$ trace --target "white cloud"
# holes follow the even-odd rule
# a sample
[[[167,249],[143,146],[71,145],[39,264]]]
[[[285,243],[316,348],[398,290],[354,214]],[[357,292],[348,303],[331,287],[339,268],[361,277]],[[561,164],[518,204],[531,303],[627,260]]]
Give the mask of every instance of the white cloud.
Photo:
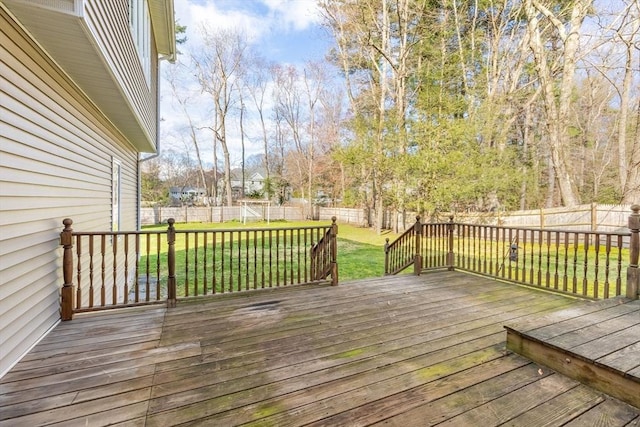
[[[318,24],[320,18],[315,0],[262,0],[272,13],[274,20],[284,25],[284,29],[292,29],[296,31],[302,31],[314,25]]]

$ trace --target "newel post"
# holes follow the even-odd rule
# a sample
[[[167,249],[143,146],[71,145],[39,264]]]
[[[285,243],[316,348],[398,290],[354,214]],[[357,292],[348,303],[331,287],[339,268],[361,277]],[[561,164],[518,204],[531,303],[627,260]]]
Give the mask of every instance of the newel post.
[[[638,299],[640,290],[640,269],[639,265],[640,249],[640,205],[634,204],[631,208],[633,212],[629,217],[628,224],[631,232],[630,247],[630,264],[627,270],[627,288],[626,297],[632,299]]]
[[[73,238],[71,225],[74,224],[72,220],[66,217],[63,221],[64,228],[60,235],[60,243],[63,247],[63,275],[64,283],[61,292],[61,319],[64,321],[73,319],[74,314],[73,310],[74,306],[75,290],[72,282],[73,278]]]
[[[454,255],[454,217],[450,215],[449,219],[449,223],[447,224],[448,244],[447,263],[447,267],[449,271],[453,271],[455,266],[454,264],[455,260]]]
[[[331,256],[331,266],[332,286],[338,285],[338,274],[337,251],[337,241],[338,227],[336,222],[337,220],[336,216],[333,216],[332,218],[331,233],[331,240],[330,244]]]
[[[420,216],[416,216],[416,221],[414,225],[414,242],[415,246],[414,263],[414,275],[418,276],[421,274],[422,268],[421,240],[422,232],[422,225],[420,220]]]
[[[175,265],[175,229],[174,227],[175,219],[170,217],[167,221],[169,225],[167,231],[168,253],[168,281],[167,286],[168,290],[167,301],[167,307],[176,307],[176,288]]]

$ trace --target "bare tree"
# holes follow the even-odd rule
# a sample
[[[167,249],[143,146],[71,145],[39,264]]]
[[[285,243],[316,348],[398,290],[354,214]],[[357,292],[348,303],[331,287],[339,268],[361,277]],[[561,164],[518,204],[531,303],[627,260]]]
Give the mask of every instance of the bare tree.
[[[254,53],[252,53],[248,62],[248,69],[244,76],[245,86],[259,120],[263,150],[263,163],[265,171],[267,184],[266,189],[266,197],[271,199],[271,169],[269,161],[269,130],[267,124],[268,115],[266,110],[267,92],[271,78],[270,71],[273,67],[273,64],[269,64],[264,58]]]
[[[213,100],[215,117],[213,129],[215,137],[222,149],[224,160],[225,191],[226,203],[230,207],[233,203],[231,185],[231,163],[228,137],[228,121],[230,117],[232,108],[238,100],[237,93],[240,89],[240,76],[245,66],[245,52],[247,48],[247,41],[240,31],[223,29],[214,31],[204,25],[201,29],[203,41],[203,49],[196,55],[192,53],[192,60],[195,66],[197,77],[203,92],[210,94]]]
[[[205,169],[202,157],[198,132],[199,128],[195,122],[189,109],[190,99],[189,91],[179,87],[179,81],[182,79],[177,75],[178,67],[171,67],[167,73],[167,79],[170,85],[173,96],[173,100],[177,102],[183,115],[187,121],[187,131],[191,142],[195,150],[200,180],[206,192],[206,203],[209,204],[212,198],[212,186],[207,182]]]

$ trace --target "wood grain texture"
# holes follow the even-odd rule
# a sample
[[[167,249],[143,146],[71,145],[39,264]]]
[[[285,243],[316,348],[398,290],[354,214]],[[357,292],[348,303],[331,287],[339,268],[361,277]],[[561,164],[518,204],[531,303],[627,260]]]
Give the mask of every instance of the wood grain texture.
[[[338,288],[323,285],[288,288],[180,301],[174,309],[151,307],[79,315],[77,319],[60,325],[0,382],[0,426],[43,425],[117,425],[124,426],[213,425],[229,426],[243,424],[260,426],[417,425],[476,423],[485,426],[500,424],[559,425],[577,420],[606,420],[608,425],[622,425],[640,416],[640,411],[505,349],[504,324],[529,324],[564,310],[578,311],[591,303],[460,273],[439,271],[417,277],[406,275],[342,283]],[[611,361],[634,368],[630,363],[608,356]],[[630,346],[621,356],[633,353]]]

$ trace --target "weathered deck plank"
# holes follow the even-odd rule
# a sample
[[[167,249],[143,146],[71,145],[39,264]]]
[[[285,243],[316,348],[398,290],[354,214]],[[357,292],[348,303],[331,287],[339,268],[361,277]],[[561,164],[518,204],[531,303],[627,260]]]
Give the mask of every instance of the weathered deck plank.
[[[637,350],[640,342],[640,302],[617,298],[614,305],[609,301],[592,303],[593,310],[566,310],[574,316],[566,316],[556,323],[549,324],[546,319],[536,327],[535,321],[522,325],[517,324],[507,326],[507,347],[536,361],[545,364],[562,373],[623,400],[640,408],[640,354]]]
[[[611,425],[640,417],[640,411],[505,350],[504,323],[560,322],[594,310],[591,303],[456,272],[436,272],[418,277],[406,275],[346,283],[336,287],[312,285],[181,301],[175,309],[167,310],[158,306],[84,315],[60,325],[0,381],[0,427],[41,424],[146,426],[161,425],[302,425],[408,425],[473,423],[482,418],[484,427],[506,421],[512,425],[560,424],[577,420],[608,419]],[[595,328],[585,323],[572,331],[585,328],[594,339],[606,339],[608,333],[621,333],[611,320],[632,312],[607,303],[614,311],[602,316],[603,327]],[[623,356],[633,353],[637,342],[620,348],[619,356],[603,356],[631,371],[640,367]],[[585,346],[570,333],[563,338]],[[559,314],[566,308],[575,315]]]

